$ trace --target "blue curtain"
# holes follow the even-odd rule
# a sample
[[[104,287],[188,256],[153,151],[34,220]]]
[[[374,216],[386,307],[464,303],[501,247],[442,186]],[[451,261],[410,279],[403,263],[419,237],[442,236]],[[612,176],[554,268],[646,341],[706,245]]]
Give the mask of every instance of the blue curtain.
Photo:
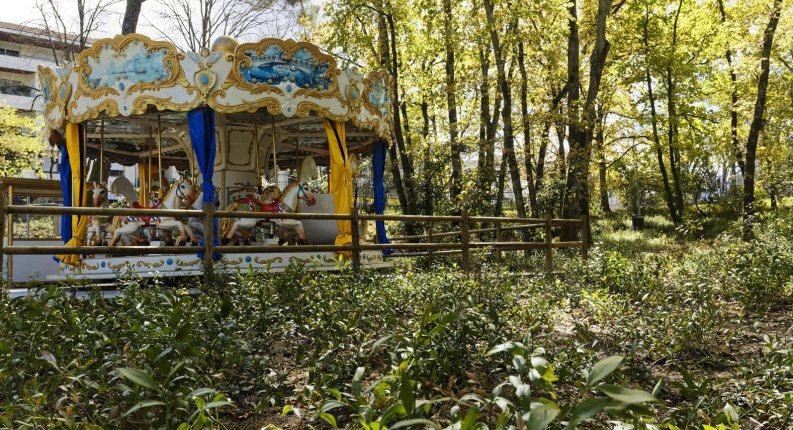
[[[374,142],[372,163],[373,169],[374,207],[375,214],[383,214],[386,206],[386,201],[387,197],[384,180],[384,172],[387,146],[385,142],[379,139]],[[383,219],[376,221],[376,230],[378,243],[388,244],[390,242],[387,236],[385,225]],[[384,250],[383,254],[390,254],[393,250]]]
[[[65,145],[65,141],[58,146],[60,151],[60,169],[59,173],[64,207],[71,207],[73,199],[72,192],[72,184],[71,169],[68,152]],[[72,236],[72,215],[61,215],[61,234],[64,244],[68,242]]]
[[[213,177],[216,152],[215,127],[214,113],[209,107],[203,107],[188,112],[188,124],[191,142],[196,158],[198,166],[203,178],[202,189],[204,203],[215,203]],[[213,232],[214,244],[218,245],[218,226],[216,217],[213,221]],[[220,260],[220,254],[214,254],[214,260]],[[198,256],[203,258],[202,253]],[[203,247],[203,240],[201,244]]]

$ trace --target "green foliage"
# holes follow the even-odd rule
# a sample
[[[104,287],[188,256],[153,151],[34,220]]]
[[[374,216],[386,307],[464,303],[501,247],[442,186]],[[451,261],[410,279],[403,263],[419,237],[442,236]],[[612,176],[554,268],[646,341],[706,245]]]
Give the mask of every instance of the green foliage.
[[[44,149],[41,133],[43,128],[39,118],[31,117],[20,114],[15,109],[0,102],[0,177],[19,176],[24,169],[38,169],[38,158]]]
[[[296,266],[281,274],[236,273],[218,277],[217,283],[198,291],[131,278],[124,280],[123,296],[108,301],[97,290],[79,301],[57,286],[40,289],[32,297],[0,301],[0,426],[164,428],[275,427],[288,428],[446,428],[450,429],[511,428],[610,428],[612,421],[637,428],[740,428],[756,421],[770,428],[784,428],[790,418],[793,389],[789,333],[791,233],[785,215],[757,220],[758,241],[742,245],[736,228],[730,227],[716,239],[680,242],[680,235],[660,220],[648,217],[649,231],[627,233],[618,217],[598,223],[598,243],[587,262],[561,251],[555,254],[555,266],[565,275],[552,279],[531,274],[543,266],[542,255],[504,254],[510,273],[481,256],[471,277],[459,273],[451,261],[443,260],[429,272],[410,264],[390,272],[315,273]],[[769,280],[759,294],[760,278]]]

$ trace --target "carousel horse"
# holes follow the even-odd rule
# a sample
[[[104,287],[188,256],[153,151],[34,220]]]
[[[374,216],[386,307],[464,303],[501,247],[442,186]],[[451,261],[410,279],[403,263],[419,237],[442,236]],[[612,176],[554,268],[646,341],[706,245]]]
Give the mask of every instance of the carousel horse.
[[[144,217],[116,217],[113,225],[118,227],[114,229],[113,237],[109,245],[114,246],[119,240],[124,239],[127,244],[130,240],[136,243],[142,243],[146,241],[142,236],[144,227],[150,224],[154,217],[148,216]],[[181,180],[174,183],[167,193],[162,202],[152,205],[153,208],[180,209],[184,207],[183,202],[191,200],[193,192],[193,187],[189,180]],[[159,219],[158,229],[163,230],[178,230],[180,234],[180,241],[186,242],[188,238],[195,243],[196,239],[191,229],[181,221],[171,217],[167,217]],[[139,202],[135,201],[132,205],[134,207],[141,207]]]
[[[204,217],[190,217],[188,221],[187,225],[197,237],[203,238],[204,222]],[[192,198],[186,201],[188,209],[200,211],[204,211],[203,191],[199,191],[198,193],[193,193]],[[219,196],[219,192],[216,186],[215,191],[215,196]],[[218,202],[216,198],[215,203],[215,208],[218,209]],[[197,186],[199,190],[202,186]]]
[[[194,198],[194,191],[193,184],[188,180],[184,179],[174,183],[162,200],[157,206],[167,209],[184,209],[189,208]],[[157,226],[158,231],[165,231],[170,232],[175,231],[179,231],[179,244],[183,244],[189,241],[196,244],[198,241],[188,224],[180,219],[172,217],[160,217]]]
[[[254,195],[250,194],[239,200],[228,207],[227,210],[232,211],[263,212],[276,213],[280,212],[280,192],[276,186],[272,185],[265,188],[261,194],[261,200],[257,199]],[[227,218],[222,221],[220,226],[221,236],[224,242],[229,242],[237,236],[241,237],[245,244],[255,240],[255,228],[262,220],[254,218],[241,218],[231,219]]]
[[[317,202],[307,183],[303,180],[298,180],[292,182],[284,189],[280,203],[280,211],[284,212],[293,213],[297,212],[301,202],[306,202],[309,206],[313,206]],[[291,219],[273,219],[279,239],[279,244],[285,244],[306,243],[306,239],[302,221]]]
[[[92,216],[89,230],[90,236],[86,237],[86,242],[93,246],[102,245],[105,241],[106,236],[108,232],[112,231],[112,226],[113,216]],[[108,191],[105,182],[95,183],[92,192],[93,196],[93,206],[96,207],[108,208],[110,205],[108,197]]]
[[[310,206],[315,204],[316,200],[307,183],[309,179],[318,176],[316,161],[310,156],[305,158],[301,164],[298,179],[292,182],[279,194],[276,186],[267,187],[262,193],[263,204],[250,205],[251,202],[245,202],[251,210],[260,210],[277,212],[298,212],[301,201],[305,202]],[[290,244],[305,243],[306,239],[303,224],[300,220],[284,219],[273,219],[271,223],[275,225],[280,244],[288,243]],[[224,241],[229,241],[237,234],[243,230],[252,232],[253,228],[260,220],[249,218],[237,218],[226,223],[226,229],[222,229]],[[253,237],[253,233],[243,233],[243,237]],[[268,198],[272,201],[267,202]]]

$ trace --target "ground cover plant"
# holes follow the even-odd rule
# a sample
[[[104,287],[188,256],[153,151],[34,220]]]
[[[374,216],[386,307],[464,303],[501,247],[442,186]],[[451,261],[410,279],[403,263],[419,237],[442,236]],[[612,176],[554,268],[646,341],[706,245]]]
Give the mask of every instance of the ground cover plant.
[[[793,336],[792,329],[793,235],[787,215],[770,215],[758,220],[757,241],[741,242],[739,226],[727,224],[714,236],[694,239],[695,231],[676,228],[652,217],[643,232],[628,231],[622,218],[601,219],[595,226],[597,241],[588,262],[562,252],[555,258],[557,274],[550,278],[541,273],[542,255],[507,254],[504,265],[495,266],[491,255],[480,255],[475,272],[465,277],[449,259],[426,271],[421,260],[403,262],[390,272],[311,273],[298,266],[278,275],[242,273],[221,275],[211,286],[146,283],[131,276],[123,281],[123,296],[108,301],[96,291],[82,301],[58,286],[43,287],[27,299],[0,299],[0,428],[296,428],[403,428],[496,429],[588,428],[683,429],[791,428],[793,421]]]

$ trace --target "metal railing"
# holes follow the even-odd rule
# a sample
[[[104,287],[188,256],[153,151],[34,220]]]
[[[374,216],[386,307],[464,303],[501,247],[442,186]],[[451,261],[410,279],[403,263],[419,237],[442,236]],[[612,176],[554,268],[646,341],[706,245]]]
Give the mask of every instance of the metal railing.
[[[0,261],[4,255],[51,255],[62,254],[91,255],[116,255],[139,256],[153,253],[180,254],[193,254],[203,252],[204,275],[208,282],[214,272],[214,253],[253,252],[257,253],[340,252],[350,253],[351,266],[355,271],[361,268],[361,252],[369,250],[393,250],[422,251],[398,254],[394,256],[427,256],[430,264],[435,255],[462,254],[462,270],[469,273],[471,250],[492,249],[496,252],[496,261],[500,263],[504,250],[544,249],[546,271],[550,273],[553,267],[553,249],[566,248],[579,248],[582,258],[588,258],[587,217],[576,219],[524,218],[471,216],[464,210],[459,216],[441,215],[385,215],[359,214],[355,208],[348,214],[290,213],[275,213],[232,211],[216,211],[213,204],[206,204],[203,210],[192,210],[76,207],[28,206],[8,205],[0,198],[0,238],[5,237],[7,227],[6,219],[12,220],[14,215],[55,215],[159,217],[192,218],[202,218],[204,227],[204,246],[74,246],[5,246],[0,239]],[[236,246],[214,245],[213,221],[218,218],[251,218],[265,220],[281,219],[350,221],[352,241],[349,245],[240,245]],[[391,238],[394,243],[385,244],[365,243],[361,240],[359,227],[361,222],[378,220],[411,223],[427,223],[426,234]],[[544,241],[503,241],[503,231],[542,229],[544,233]],[[552,229],[555,225],[576,227],[580,233],[580,240],[552,242]],[[460,231],[434,232],[432,226],[439,222],[452,223],[460,226]],[[471,241],[471,234],[494,233],[495,241]],[[491,223],[496,227],[471,229],[471,223]],[[434,240],[459,236],[460,242],[438,242]],[[521,224],[504,228],[503,224]]]

